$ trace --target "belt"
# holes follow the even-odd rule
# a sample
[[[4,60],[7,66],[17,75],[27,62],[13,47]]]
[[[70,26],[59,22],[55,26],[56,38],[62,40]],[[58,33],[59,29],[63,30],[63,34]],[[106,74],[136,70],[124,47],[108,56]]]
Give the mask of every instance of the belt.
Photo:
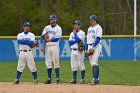
[[[76,48],[72,48],[72,50],[79,50]]]
[[[95,43],[91,44],[87,44],[89,45],[93,45]],[[100,43],[99,43],[97,44],[102,44]]]
[[[90,45],[94,45],[92,44],[87,44]]]
[[[19,50],[25,52],[31,51],[32,50]]]

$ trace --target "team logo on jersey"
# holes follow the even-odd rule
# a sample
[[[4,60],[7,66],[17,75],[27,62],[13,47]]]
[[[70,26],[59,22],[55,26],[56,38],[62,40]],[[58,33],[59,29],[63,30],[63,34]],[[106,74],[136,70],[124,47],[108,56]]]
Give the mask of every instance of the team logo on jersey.
[[[53,31],[46,31],[50,34],[53,34],[54,36],[55,32]]]
[[[30,38],[22,38],[25,40],[30,40]]]
[[[95,33],[95,30],[89,30],[88,33]]]

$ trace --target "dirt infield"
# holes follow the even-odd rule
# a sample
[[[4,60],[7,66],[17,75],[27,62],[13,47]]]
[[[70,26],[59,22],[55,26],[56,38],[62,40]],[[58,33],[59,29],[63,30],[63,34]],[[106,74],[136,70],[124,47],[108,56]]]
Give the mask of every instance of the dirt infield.
[[[140,86],[134,86],[118,85],[95,85],[97,86],[86,84],[74,84],[76,85],[69,84],[63,83],[65,84],[55,84],[55,83],[48,85],[41,83],[40,83],[36,85],[35,85],[32,83],[24,82],[26,83],[21,83],[18,85],[14,85],[13,83],[9,82],[0,82],[0,93],[140,93]]]

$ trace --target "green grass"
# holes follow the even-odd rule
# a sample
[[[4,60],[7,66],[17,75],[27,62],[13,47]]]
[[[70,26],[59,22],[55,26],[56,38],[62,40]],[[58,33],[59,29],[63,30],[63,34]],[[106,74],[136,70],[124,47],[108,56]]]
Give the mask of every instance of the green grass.
[[[137,62],[131,61],[109,61],[101,60],[99,61],[100,73],[100,83],[103,84],[113,84],[130,85],[140,85],[140,61],[135,61]],[[0,62],[0,81],[7,82],[13,82],[14,78],[15,80],[16,72],[17,62]],[[64,82],[68,83],[71,81],[72,77],[72,72],[70,66],[70,62],[68,61],[61,61],[60,64],[61,68],[60,69],[60,77],[62,82]],[[47,70],[44,61],[36,61],[36,65],[38,70],[38,78],[40,82],[44,82],[47,78]],[[33,79],[32,75],[27,66],[26,67],[20,79],[20,81],[25,82],[29,82],[33,81]],[[91,67],[88,61],[85,62],[86,68],[86,74],[85,79],[86,83],[90,83],[92,79],[92,76]],[[53,77],[53,82],[55,82],[55,73],[53,68],[52,79]],[[80,81],[80,71],[78,71],[78,81]]]

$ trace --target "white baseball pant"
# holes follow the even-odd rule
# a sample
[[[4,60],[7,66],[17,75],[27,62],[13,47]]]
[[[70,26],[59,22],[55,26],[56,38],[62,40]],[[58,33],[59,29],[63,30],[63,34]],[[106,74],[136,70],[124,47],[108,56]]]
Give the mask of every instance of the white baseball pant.
[[[90,56],[89,57],[90,62],[91,66],[95,66],[98,65],[98,59],[100,55],[102,47],[102,46],[103,45],[99,44],[93,49],[95,49],[94,54]],[[93,45],[88,45],[88,50],[91,48],[93,48]]]
[[[78,70],[78,66],[80,70],[81,71],[85,70],[84,59],[84,52],[80,52],[77,50],[72,50],[71,53],[71,67],[72,71],[77,71]]]
[[[45,63],[48,69],[51,68],[52,68],[52,61],[54,64],[54,68],[57,69],[55,68],[60,68],[59,61],[59,49],[58,45],[47,45],[46,48]]]
[[[21,72],[23,72],[24,69],[26,65],[26,62],[31,72],[33,72],[37,71],[34,60],[34,55],[33,57],[32,51],[26,51],[28,52],[20,51],[18,62],[18,65],[17,70]]]

